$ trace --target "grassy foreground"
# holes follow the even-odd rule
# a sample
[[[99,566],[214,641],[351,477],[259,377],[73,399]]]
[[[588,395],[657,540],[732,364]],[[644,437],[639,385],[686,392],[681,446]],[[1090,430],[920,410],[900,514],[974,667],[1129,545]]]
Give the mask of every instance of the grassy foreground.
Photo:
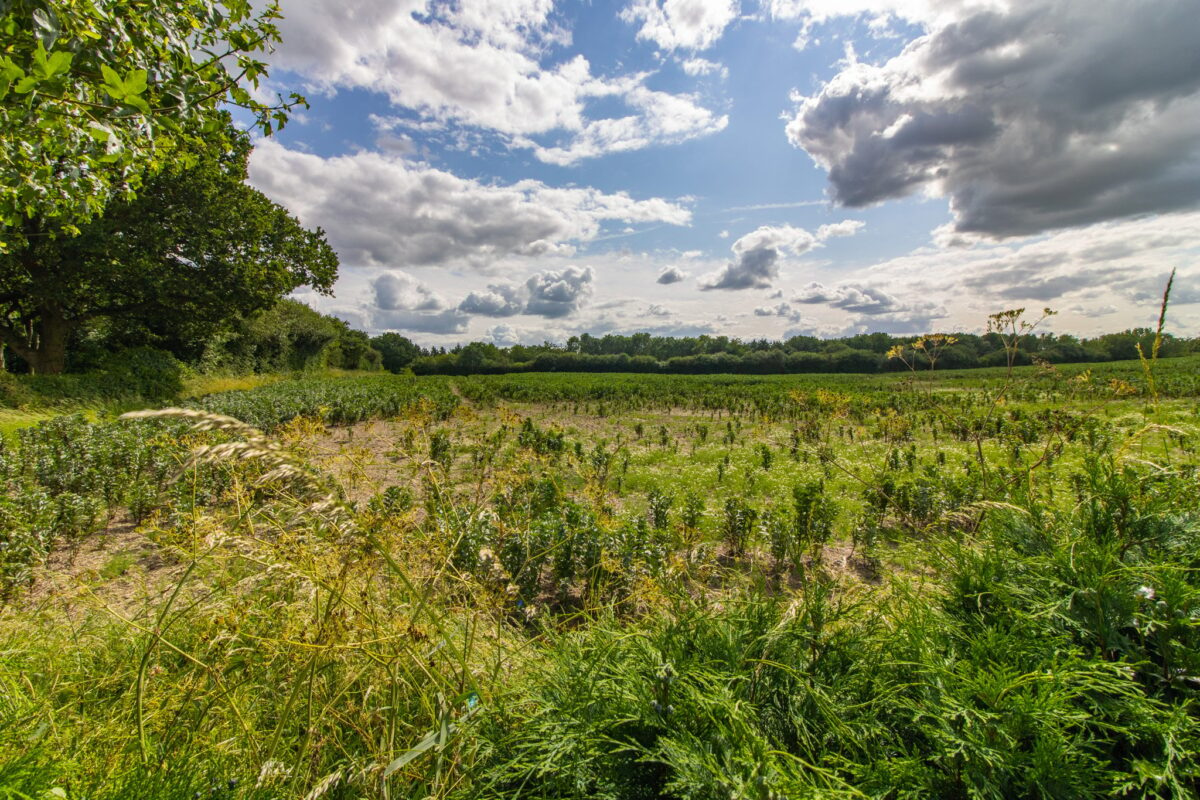
[[[1195,797],[1200,791],[1200,478],[1197,358],[1138,365],[885,376],[703,377],[595,375],[523,375],[454,379],[381,376],[290,380],[199,397],[192,415],[102,422],[65,415],[9,435],[0,451],[0,798],[392,798]],[[268,431],[266,436],[217,414],[231,415]]]

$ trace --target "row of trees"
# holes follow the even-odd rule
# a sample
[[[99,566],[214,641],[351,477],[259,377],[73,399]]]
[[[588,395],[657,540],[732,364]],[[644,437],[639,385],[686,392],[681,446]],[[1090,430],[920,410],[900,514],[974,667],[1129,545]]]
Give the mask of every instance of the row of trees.
[[[408,342],[410,357],[402,363],[384,361],[389,370],[407,366],[418,374],[470,374],[536,371],[706,373],[743,373],[752,374],[830,372],[868,373],[908,368],[901,362],[886,356],[894,346],[910,344],[915,337],[899,337],[879,332],[827,340],[799,335],[785,341],[743,340],[723,336],[661,337],[638,332],[632,335],[580,336],[570,338],[565,345],[513,346],[504,349],[488,343],[476,342],[446,351],[423,351]],[[1018,337],[1016,363],[1027,364],[1036,359],[1057,363],[1097,362],[1137,358],[1139,345],[1149,354],[1156,333],[1150,329],[1135,329],[1084,339],[1064,334],[1030,334]],[[939,352],[938,366],[945,369],[1002,366],[1008,362],[1004,342],[998,333],[983,334],[955,334],[955,343]],[[1200,340],[1168,336],[1163,336],[1159,357],[1172,357],[1200,351]],[[917,353],[917,364],[924,366],[923,356]]]

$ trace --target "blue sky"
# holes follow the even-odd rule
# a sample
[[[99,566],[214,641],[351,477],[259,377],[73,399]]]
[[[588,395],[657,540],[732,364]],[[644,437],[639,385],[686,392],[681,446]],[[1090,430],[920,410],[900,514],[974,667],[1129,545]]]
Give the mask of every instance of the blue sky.
[[[1154,0],[1131,18],[1122,2],[893,0],[629,0],[624,3],[481,0],[452,2],[283,0],[283,45],[273,54],[270,89],[299,89],[312,103],[284,131],[257,144],[250,182],[326,233],[342,259],[341,277],[333,297],[299,297],[372,332],[395,329],[426,344],[560,340],[579,332],[725,333],[748,338],[868,331],[976,330],[992,311],[1015,306],[1055,307],[1057,329],[1085,333],[1151,323],[1155,294],[1171,267],[1179,267],[1175,329],[1196,334],[1200,235],[1200,57],[1192,39],[1194,3]]]

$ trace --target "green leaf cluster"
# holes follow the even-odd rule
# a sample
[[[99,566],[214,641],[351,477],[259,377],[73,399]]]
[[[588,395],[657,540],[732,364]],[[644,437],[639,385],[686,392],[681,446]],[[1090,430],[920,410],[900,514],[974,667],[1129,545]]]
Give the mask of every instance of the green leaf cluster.
[[[10,0],[0,5],[0,251],[19,245],[25,235],[22,221],[37,218],[50,221],[48,235],[74,234],[113,199],[129,195],[170,162],[173,153],[222,128],[219,108],[231,104],[247,110],[260,130],[269,133],[286,123],[289,109],[304,102],[298,94],[265,102],[255,91],[268,71],[259,56],[279,40],[277,3],[257,8],[241,0],[185,0],[169,3],[146,3],[129,0]]]

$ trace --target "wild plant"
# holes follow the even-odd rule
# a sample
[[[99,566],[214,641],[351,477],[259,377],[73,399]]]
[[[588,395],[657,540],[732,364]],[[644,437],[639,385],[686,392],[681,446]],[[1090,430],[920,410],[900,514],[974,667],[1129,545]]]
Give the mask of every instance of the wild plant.
[[[1144,352],[1140,341],[1136,343],[1136,349],[1143,372],[1148,391],[1152,398],[1154,405],[1158,406],[1158,390],[1154,374],[1154,369],[1158,360],[1163,340],[1163,331],[1172,287],[1176,274],[1176,269],[1173,268],[1168,278],[1161,301],[1160,310],[1149,358]]]
[[[449,471],[454,457],[454,448],[449,436],[445,431],[437,430],[431,435],[429,443],[429,459],[439,465],[443,471]]]

